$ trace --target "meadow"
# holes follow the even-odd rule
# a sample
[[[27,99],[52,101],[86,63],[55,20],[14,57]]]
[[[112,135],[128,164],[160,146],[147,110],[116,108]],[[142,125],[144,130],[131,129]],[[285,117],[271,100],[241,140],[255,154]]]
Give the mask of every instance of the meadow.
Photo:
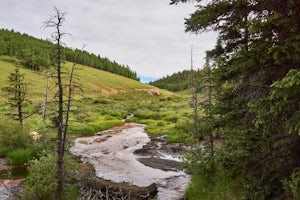
[[[189,98],[189,94],[177,94],[161,89],[159,97],[149,93],[149,89],[153,89],[154,87],[125,77],[100,70],[80,65],[76,65],[75,75],[76,79],[76,83],[80,86],[81,90],[75,91],[74,100],[71,104],[70,126],[69,133],[72,136],[91,135],[114,126],[121,125],[127,122],[134,122],[146,124],[146,131],[154,137],[163,136],[170,142],[186,142],[188,138],[191,110],[188,104]],[[46,121],[42,121],[41,112],[41,106],[44,96],[46,84],[46,77],[45,72],[38,72],[30,70],[24,68],[20,68],[21,72],[25,74],[25,81],[28,85],[28,96],[31,103],[25,106],[29,117],[24,120],[25,125],[29,127],[30,131],[34,131],[55,137],[55,130],[51,129],[52,125],[52,120],[55,115],[54,94],[55,96],[55,76],[49,79],[50,92],[49,107],[49,116]],[[18,60],[14,58],[6,56],[0,56],[0,69],[2,72],[0,75],[0,87],[7,85],[7,79],[9,75],[18,64]],[[7,96],[2,90],[0,93],[0,105],[1,117],[9,116],[13,112],[11,107],[7,104]],[[63,71],[68,72],[71,68],[73,63],[65,62]],[[128,115],[133,115],[132,118],[126,119]]]

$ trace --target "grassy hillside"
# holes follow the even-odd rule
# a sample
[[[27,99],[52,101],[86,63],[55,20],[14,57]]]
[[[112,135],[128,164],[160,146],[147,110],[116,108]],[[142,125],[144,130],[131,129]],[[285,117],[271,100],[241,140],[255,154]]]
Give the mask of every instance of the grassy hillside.
[[[100,70],[80,65],[76,65],[76,73],[80,79],[79,81],[84,91],[84,96],[76,99],[78,100],[72,103],[72,110],[77,112],[71,112],[70,133],[83,135],[92,134],[116,125],[124,124],[121,120],[132,114],[135,116],[127,121],[143,123],[148,125],[147,132],[154,135],[166,135],[169,141],[184,141],[189,131],[186,128],[186,124],[189,124],[190,110],[188,103],[189,95],[175,94],[164,90],[160,90],[160,96],[154,96],[147,93],[147,90],[155,87],[125,77]],[[25,73],[25,80],[29,85],[29,97],[32,102],[30,106],[25,106],[26,113],[36,113],[25,119],[25,123],[32,130],[40,132],[49,132],[47,127],[51,127],[51,119],[56,113],[56,108],[51,105],[48,121],[43,122],[41,118],[41,104],[43,100],[46,82],[46,78],[44,73],[30,70],[22,67],[20,72]],[[6,85],[9,74],[14,71],[15,67],[18,63],[17,59],[6,56],[0,56],[0,89]],[[16,113],[16,109],[9,106],[5,100],[4,92],[0,91],[0,117],[10,116],[12,113]],[[54,77],[49,85],[52,85],[52,96],[56,90]],[[64,70],[70,70],[72,63],[64,63]]]
[[[80,84],[84,92],[84,95],[91,96],[96,96],[102,94],[108,94],[121,92],[133,90],[148,89],[153,88],[153,86],[147,85],[126,77],[114,74],[101,70],[80,65],[76,65],[76,74],[79,78]],[[29,95],[35,99],[39,99],[43,98],[43,94],[45,89],[46,81],[46,77],[42,72],[34,71],[25,68],[21,68],[21,72],[25,74],[25,80],[29,85]],[[13,72],[19,60],[6,56],[0,56],[0,86],[1,88],[7,84],[7,79],[10,73]],[[65,70],[70,70],[72,63],[68,62],[64,63]],[[51,83],[54,87],[55,83],[55,80],[53,77]],[[0,91],[1,96],[3,97],[3,93],[4,92]]]
[[[14,57],[19,58],[25,68],[31,69],[36,71],[40,71],[43,67],[51,65],[52,53],[52,49],[56,47],[54,44],[48,41],[40,39],[35,38],[26,34],[22,34],[13,30],[0,29],[0,55],[5,55]],[[105,57],[104,58],[98,55],[77,49],[73,49],[66,47],[62,47],[61,56],[64,60],[71,62],[75,61],[80,64],[98,69],[101,69],[112,73],[117,74],[136,80],[138,80],[137,74],[133,71],[127,66],[121,65]]]

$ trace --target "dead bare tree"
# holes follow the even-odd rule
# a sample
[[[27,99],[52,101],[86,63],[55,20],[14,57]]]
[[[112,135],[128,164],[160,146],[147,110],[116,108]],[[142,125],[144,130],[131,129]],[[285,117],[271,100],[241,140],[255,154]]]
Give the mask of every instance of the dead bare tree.
[[[198,120],[198,102],[197,91],[195,77],[195,72],[193,64],[193,45],[191,48],[191,73],[190,78],[191,84],[190,88],[191,87],[192,96],[191,97],[190,103],[193,110],[193,124],[192,133],[193,135],[197,134],[198,130],[198,124],[197,126]]]
[[[57,149],[56,148],[57,154],[57,182],[56,199],[62,199],[64,184],[63,175],[64,163],[63,159],[64,153],[64,139],[63,135],[64,129],[67,129],[67,127],[64,127],[64,120],[63,116],[64,112],[63,105],[64,107],[64,93],[63,89],[61,64],[62,42],[62,37],[67,34],[60,29],[65,21],[65,13],[54,7],[54,15],[44,22],[45,28],[54,28],[55,30],[51,35],[56,45],[56,62],[55,66],[56,70],[57,80],[58,94],[57,92],[58,100],[58,116],[56,117],[57,135],[56,145]]]
[[[78,88],[83,94],[82,87],[81,89],[80,85],[76,85],[74,79],[76,78],[74,73],[75,71],[76,64],[76,60],[78,60],[80,53],[84,49],[85,45],[83,45],[82,49],[79,51],[74,62],[73,63],[69,77],[69,81],[67,86],[68,90],[67,99],[66,109],[65,114],[66,112],[65,123],[63,133],[63,147],[62,147],[65,151],[66,138],[69,125],[69,115],[71,111],[71,105],[73,93],[75,88]],[[64,155],[64,151],[63,152],[63,156]]]
[[[46,82],[45,91],[44,100],[42,104],[42,119],[44,122],[47,118],[48,103],[49,87],[49,83],[50,75],[48,71],[46,73]]]
[[[75,79],[79,77],[74,76],[75,71],[76,61],[82,51],[79,51],[73,64],[70,71],[69,76],[65,74],[66,70],[62,70],[62,57],[61,59],[63,45],[62,41],[62,37],[67,34],[60,29],[65,21],[65,14],[67,13],[62,12],[55,7],[54,8],[55,14],[48,20],[44,22],[45,28],[54,28],[55,30],[52,34],[52,38],[56,44],[55,53],[56,59],[55,67],[57,82],[56,81],[58,91],[56,95],[58,99],[57,103],[58,107],[58,113],[54,121],[55,125],[57,128],[56,150],[57,152],[57,188],[55,196],[56,199],[62,199],[64,191],[64,158],[65,148],[67,141],[67,134],[69,125],[69,121],[71,109],[71,103],[73,99],[72,97],[74,93],[75,88],[79,89],[82,92],[80,85],[76,84]],[[45,108],[43,114],[46,114],[48,94],[48,76],[47,78],[47,83],[45,95],[45,100],[44,104]],[[67,79],[67,83],[65,86],[64,83],[63,78]],[[83,47],[81,50],[83,50],[84,46]]]

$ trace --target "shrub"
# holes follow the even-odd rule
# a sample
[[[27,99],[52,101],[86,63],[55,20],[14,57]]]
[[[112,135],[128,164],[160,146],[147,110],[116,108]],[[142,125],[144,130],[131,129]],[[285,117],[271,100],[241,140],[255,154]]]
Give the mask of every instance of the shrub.
[[[57,161],[56,155],[52,154],[48,154],[48,155],[40,157],[40,159],[37,159],[30,162],[28,169],[28,175],[24,184],[23,190],[21,192],[21,196],[23,200],[39,200],[37,199],[50,200],[55,199],[54,196],[56,189],[57,185],[56,174],[56,159]],[[65,154],[64,163],[65,167],[64,180],[64,186],[65,184],[64,193],[64,199],[76,199],[74,193],[76,193],[76,185],[74,179],[75,175],[78,170],[78,164],[69,156]]]
[[[11,165],[22,165],[29,162],[29,161],[35,157],[33,150],[29,149],[18,149],[14,150],[10,151],[12,152],[7,153],[7,163]]]
[[[101,131],[106,130],[115,126],[122,125],[125,123],[120,120],[116,119],[112,120],[108,120],[100,121],[92,123],[87,124],[77,123],[73,123],[71,124],[70,133],[77,134],[84,136],[94,135],[96,133]]]
[[[125,123],[119,120],[106,120],[108,121],[98,122],[94,123],[93,125],[98,133],[100,131],[106,130],[115,126],[123,125]]]
[[[0,158],[3,157],[5,157],[7,152],[7,148],[6,147],[1,145],[0,148]]]
[[[145,109],[141,110],[139,110],[134,113],[135,117],[139,118],[140,119],[151,119],[158,120],[162,118],[161,114],[157,112],[151,110]]]
[[[296,168],[290,176],[290,177],[282,181],[283,183],[284,189],[286,193],[291,195],[295,199],[300,199],[300,168]]]
[[[224,169],[222,165],[220,165],[218,161],[212,162],[210,154],[204,149],[196,148],[186,153],[185,157],[185,161],[182,166],[187,170],[193,173],[188,187],[185,192],[185,197],[190,200],[196,200],[200,199],[211,200],[236,199],[249,199],[247,198],[243,198],[244,187],[243,189],[244,184],[241,180],[232,177],[227,173],[227,169]],[[261,199],[259,198],[248,198],[251,199]],[[222,153],[217,151],[216,154]]]
[[[12,120],[6,119],[1,119],[0,124],[0,157],[6,156],[7,153],[14,149],[24,149],[31,145],[32,143],[32,138],[29,133],[29,130],[26,128],[21,126],[20,123]]]
[[[93,104],[110,104],[111,102],[111,100],[103,98],[98,98],[100,99],[95,99],[93,102]]]
[[[55,177],[56,173],[56,169],[55,165],[56,161],[54,156],[52,155],[47,155],[49,156],[44,156],[39,159],[40,160],[35,160],[31,161],[28,170],[29,173],[24,184],[24,188],[22,192],[22,199],[26,200],[27,199],[45,199],[45,200],[49,199],[54,199],[54,195],[56,187],[56,179]]]

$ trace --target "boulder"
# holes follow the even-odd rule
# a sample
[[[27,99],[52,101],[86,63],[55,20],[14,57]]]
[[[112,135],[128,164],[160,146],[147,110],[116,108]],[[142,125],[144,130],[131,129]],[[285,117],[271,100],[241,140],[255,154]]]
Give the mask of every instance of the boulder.
[[[155,96],[160,96],[160,92],[159,89],[155,88],[151,88],[153,89],[149,89],[148,92],[150,95]]]
[[[33,140],[38,140],[40,138],[40,134],[34,131],[29,134],[32,136]]]

